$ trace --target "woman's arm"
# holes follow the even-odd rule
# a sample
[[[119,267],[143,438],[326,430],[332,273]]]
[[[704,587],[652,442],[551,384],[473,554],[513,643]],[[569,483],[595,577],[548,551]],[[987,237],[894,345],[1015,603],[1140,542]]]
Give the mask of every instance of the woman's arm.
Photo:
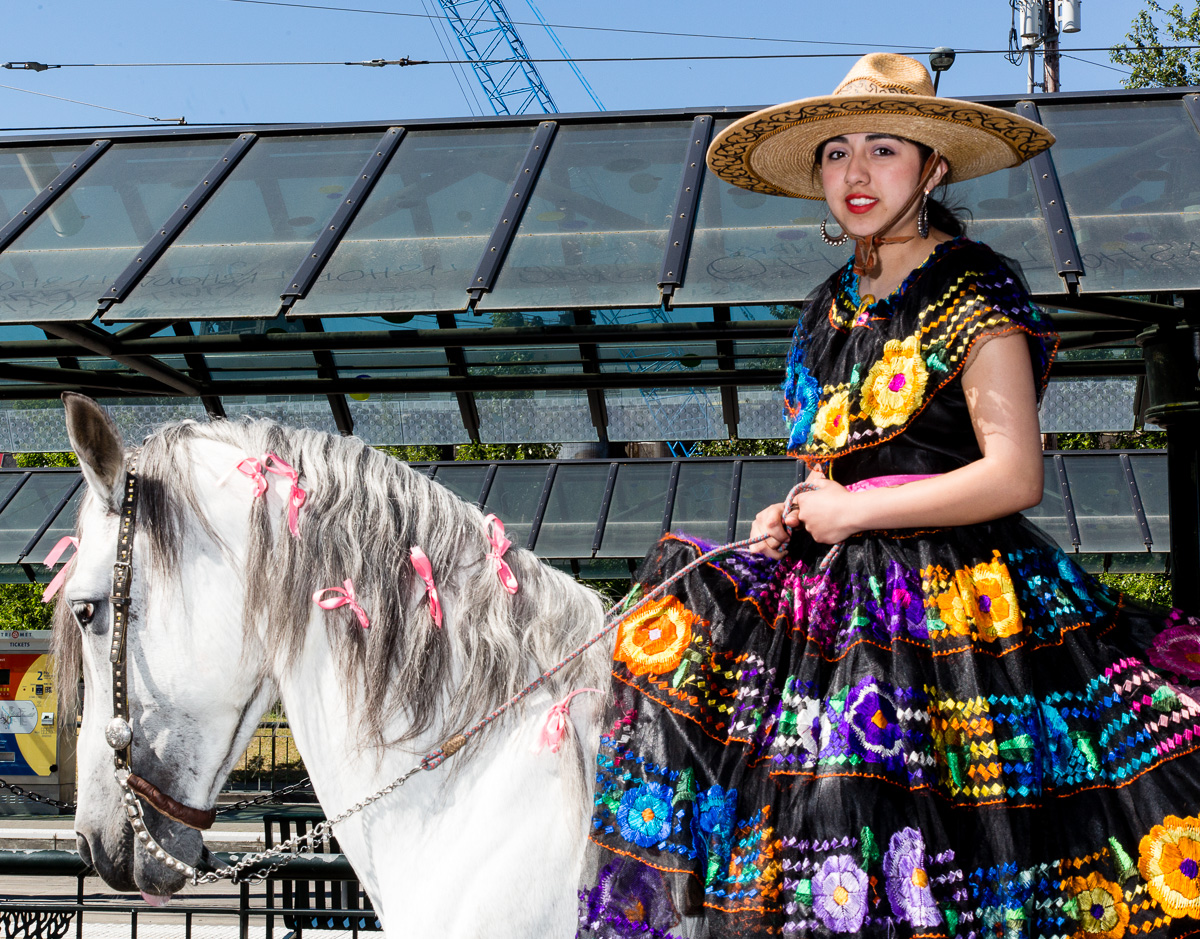
[[[817,542],[833,544],[856,532],[875,529],[937,527],[971,524],[998,518],[1038,504],[1042,497],[1043,468],[1034,379],[1025,335],[1017,333],[993,338],[977,347],[961,378],[967,403],[982,457],[963,467],[937,477],[896,487],[852,492],[816,473],[808,478],[818,489],[800,495],[797,507],[786,520],[791,526],[802,525]],[[769,534],[768,540],[750,549],[781,558],[786,544],[781,505],[767,507],[756,518],[751,535]]]

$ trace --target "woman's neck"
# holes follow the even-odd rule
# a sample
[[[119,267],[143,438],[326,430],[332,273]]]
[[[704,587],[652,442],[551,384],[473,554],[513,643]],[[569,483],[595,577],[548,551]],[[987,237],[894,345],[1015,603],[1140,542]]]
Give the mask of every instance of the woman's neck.
[[[888,296],[896,290],[914,270],[926,260],[938,244],[951,240],[951,236],[938,230],[931,230],[929,236],[923,239],[915,235],[911,240],[903,243],[881,245],[878,250],[879,264],[873,276],[865,274],[859,276],[859,296],[864,299],[870,296],[877,300]]]

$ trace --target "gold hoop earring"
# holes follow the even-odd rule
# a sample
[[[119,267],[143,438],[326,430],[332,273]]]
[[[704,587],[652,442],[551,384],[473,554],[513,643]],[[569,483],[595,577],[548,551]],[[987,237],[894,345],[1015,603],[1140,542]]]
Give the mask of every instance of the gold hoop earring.
[[[827,229],[828,216],[820,223],[820,234],[824,242],[831,247],[838,247],[842,245],[846,242],[848,236],[844,231],[836,238],[829,236]]]

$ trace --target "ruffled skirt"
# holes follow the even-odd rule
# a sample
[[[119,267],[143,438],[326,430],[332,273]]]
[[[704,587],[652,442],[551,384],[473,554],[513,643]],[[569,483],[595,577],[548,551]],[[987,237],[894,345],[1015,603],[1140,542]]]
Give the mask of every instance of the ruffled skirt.
[[[883,937],[1096,937],[1183,935],[1200,928],[1200,713],[1191,683],[1200,677],[1200,624],[1177,613],[1136,607],[1083,572],[1025,520],[1016,516],[985,524],[926,532],[874,533],[853,537],[823,572],[820,545],[782,563],[740,552],[712,562],[684,577],[622,624],[617,641],[613,702],[601,740],[591,837],[596,847],[580,899],[580,936],[594,937],[877,935]],[[651,551],[637,577],[642,591],[662,582],[711,545],[672,534]]]

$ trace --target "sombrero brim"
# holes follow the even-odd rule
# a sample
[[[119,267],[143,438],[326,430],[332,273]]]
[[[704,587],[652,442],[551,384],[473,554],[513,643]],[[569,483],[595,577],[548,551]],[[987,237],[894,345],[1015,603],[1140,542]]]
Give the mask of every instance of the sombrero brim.
[[[719,134],[708,148],[707,161],[711,170],[724,181],[755,192],[811,199],[824,199],[819,171],[814,168],[817,148],[825,141],[844,134],[861,132],[893,134],[937,149],[949,162],[951,183],[970,179],[1023,162],[1050,147],[1056,138],[1042,125],[1000,109],[959,100],[919,95],[834,95],[804,99],[763,109],[735,122]]]

